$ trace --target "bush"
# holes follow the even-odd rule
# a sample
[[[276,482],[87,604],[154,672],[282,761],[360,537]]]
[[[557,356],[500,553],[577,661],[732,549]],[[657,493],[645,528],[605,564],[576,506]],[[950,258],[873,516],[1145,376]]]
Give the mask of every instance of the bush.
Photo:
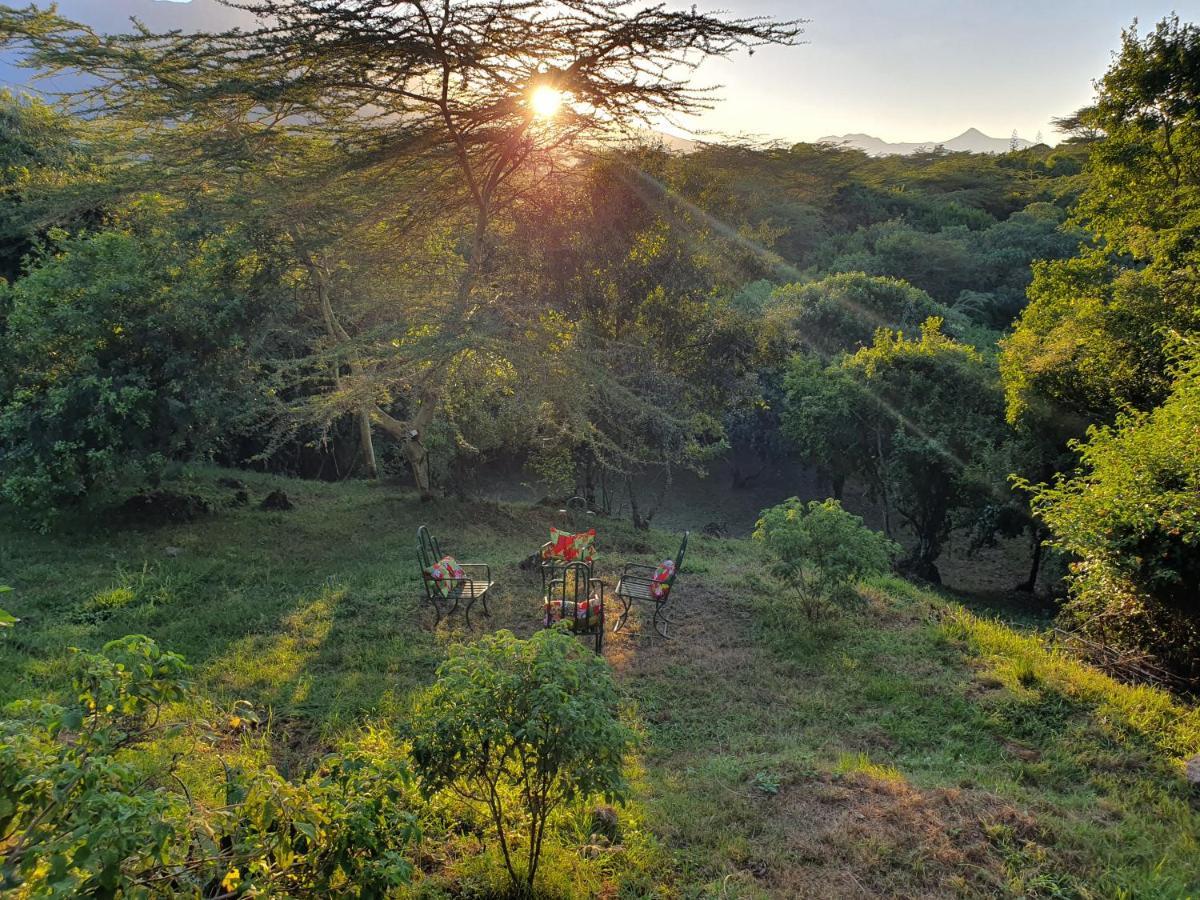
[[[1075,556],[1069,580],[1071,599],[1063,613],[1068,622],[1110,645],[1149,652],[1164,666],[1188,678],[1200,678],[1200,353],[1178,371],[1172,393],[1161,407],[1148,414],[1129,414],[1119,419],[1115,427],[1094,428],[1080,445],[1081,469],[1076,475],[1035,489],[1033,507],[1054,532],[1056,545]]]
[[[852,585],[862,578],[885,572],[900,548],[881,534],[866,527],[861,518],[846,512],[837,500],[813,501],[806,504],[794,497],[781,504],[763,511],[752,536],[762,543],[776,560],[774,574],[794,590],[810,620],[847,595]]]
[[[272,268],[237,234],[221,234],[196,243],[180,240],[152,205],[136,217],[140,226],[72,237],[56,232],[51,246],[32,259],[32,269],[10,286],[0,282],[0,332],[6,349],[0,361],[0,499],[21,507],[43,528],[57,509],[85,497],[94,487],[154,482],[171,461],[205,457],[237,423],[251,421],[264,404],[259,368],[249,354],[266,316]]]
[[[541,631],[524,641],[503,630],[470,645],[457,647],[438,670],[436,683],[421,697],[411,724],[412,756],[420,785],[426,797],[445,790],[489,813],[514,890],[521,892],[532,890],[549,815],[562,805],[600,795],[610,802],[624,798],[628,787],[622,771],[624,756],[635,736],[618,718],[618,697],[606,663],[559,629]],[[523,872],[516,859],[518,848],[510,830],[518,816],[524,822],[526,851]]]
[[[409,879],[412,868],[399,852],[416,836],[415,820],[405,804],[410,776],[400,752],[383,735],[369,734],[339,755],[329,756],[305,782],[290,783],[269,766],[251,770],[229,769],[217,803],[192,799],[214,792],[196,783],[189,789],[177,768],[179,760],[197,756],[198,746],[178,746],[189,737],[212,744],[216,736],[197,723],[165,725],[161,718],[187,694],[188,667],[179,655],[161,650],[151,639],[136,635],[108,643],[101,653],[78,653],[74,664],[75,703],[65,707],[36,700],[11,704],[0,722],[0,890],[45,897],[181,895],[185,896],[248,895],[307,897],[343,896],[380,897]]]
[[[843,352],[853,352],[870,344],[877,330],[882,327],[915,333],[930,316],[946,317],[954,314],[945,307],[933,301],[925,292],[899,279],[866,275],[858,271],[829,276],[817,282],[783,285],[772,293],[770,319],[783,329],[793,347],[814,353],[824,359],[831,359]]]

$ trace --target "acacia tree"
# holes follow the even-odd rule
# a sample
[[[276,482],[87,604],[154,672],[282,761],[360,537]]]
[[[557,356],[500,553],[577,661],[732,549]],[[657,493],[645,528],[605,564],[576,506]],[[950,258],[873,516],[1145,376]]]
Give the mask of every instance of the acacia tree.
[[[419,319],[396,324],[435,338],[401,350],[378,369],[349,365],[368,387],[350,392],[348,411],[366,409],[372,422],[401,441],[421,491],[431,489],[425,433],[441,407],[454,351],[491,337],[510,342],[525,335],[494,251],[507,213],[547,183],[570,175],[582,154],[637,125],[706,108],[713,95],[690,81],[701,60],[768,43],[792,44],[801,30],[797,23],[629,5],[621,0],[472,0],[452,2],[377,0],[252,0],[239,6],[258,17],[259,27],[215,33],[98,35],[49,11],[0,9],[0,33],[29,52],[29,63],[50,70],[85,70],[98,80],[77,99],[82,108],[121,117],[146,139],[177,145],[169,169],[194,163],[212,173],[214,161],[240,155],[270,157],[280,136],[315,132],[330,141],[345,177],[375,180],[376,219],[410,212],[414,194],[429,202],[464,236],[457,251],[462,263],[439,303],[434,327]],[[532,98],[542,89],[565,100],[553,118],[539,118]],[[344,344],[356,342],[330,305],[322,304],[332,336]],[[393,392],[402,393],[402,416],[386,408]],[[321,261],[309,253],[316,290],[320,291]],[[162,153],[139,157],[160,166]]]

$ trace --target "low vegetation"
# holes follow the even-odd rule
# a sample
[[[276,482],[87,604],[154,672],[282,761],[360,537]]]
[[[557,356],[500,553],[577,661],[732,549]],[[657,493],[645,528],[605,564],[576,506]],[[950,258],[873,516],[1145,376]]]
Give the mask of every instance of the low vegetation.
[[[1130,26],[1089,104],[1059,121],[1063,142],[990,155],[934,150],[878,159],[844,146],[707,144],[674,153],[646,129],[701,112],[715,96],[690,78],[699,63],[766,46],[799,51],[804,22],[603,0],[412,3],[248,0],[232,5],[258,28],[102,34],[49,8],[0,6],[0,54],[80,87],[59,102],[0,92],[0,805],[0,890],[18,896],[318,897],[1195,896],[1200,879],[1198,776],[1200,637],[1200,28],[1171,15],[1146,32]],[[543,596],[536,552],[554,525],[596,533],[610,603],[624,562],[657,574],[638,589],[665,603],[673,641],[656,638],[640,609],[594,654],[577,639],[605,617],[573,576],[558,603]],[[412,535],[423,522],[442,539],[429,586],[479,614],[435,619],[421,604]],[[661,511],[693,516],[679,472],[705,500],[677,583]],[[1120,684],[1064,654],[1068,645],[1129,662],[1180,693]],[[1054,645],[1013,611],[1034,603],[1070,634]],[[717,471],[759,519],[730,528]],[[1020,553],[1021,582],[980,562],[995,547]],[[571,604],[575,633],[540,627]],[[537,507],[480,499],[545,495]]]
[[[166,653],[158,681],[184,675],[187,692],[163,694],[162,728],[186,722],[184,731],[138,734],[138,745],[90,756],[98,769],[118,765],[141,791],[123,792],[122,804],[169,804],[178,816],[162,862],[183,861],[199,821],[235,836],[205,877],[303,894],[336,891],[349,878],[411,896],[506,894],[511,887],[491,812],[447,787],[460,776],[473,780],[470,739],[459,754],[426,756],[430,771],[409,750],[402,726],[411,720],[414,752],[461,708],[462,703],[491,702],[461,667],[476,657],[495,676],[538,685],[557,716],[619,698],[622,718],[583,742],[539,746],[572,781],[548,816],[535,886],[540,895],[845,896],[852,893],[1185,896],[1196,882],[1200,817],[1181,765],[1200,740],[1199,714],[1158,690],[1124,686],[1045,647],[1040,638],[890,577],[870,578],[836,617],[778,616],[785,593],[758,542],[697,537],[680,580],[675,638],[665,642],[635,617],[633,636],[614,635],[606,650],[616,694],[582,640],[541,632],[537,579],[518,566],[559,517],[553,509],[447,501],[421,505],[416,495],[370,484],[324,485],[237,474],[254,499],[283,488],[296,505],[285,513],[238,505],[215,471],[171,485],[204,496],[217,511],[192,521],[103,531],[81,518],[46,536],[4,520],[0,568],[16,589],[5,600],[20,622],[0,639],[1,693],[11,719],[48,703],[92,717],[72,671],[108,672],[119,651]],[[461,615],[432,631],[433,614],[420,610],[412,534],[426,520],[455,554],[490,558],[503,587],[489,619],[467,634]],[[674,551],[675,536],[599,518],[600,572]],[[84,749],[22,719],[21,766],[47,774]],[[45,847],[65,853],[91,834],[80,804],[74,818],[58,817]],[[526,801],[520,791],[505,795],[515,843],[525,853]],[[277,841],[303,851],[307,822],[319,830],[324,856],[288,855]],[[145,842],[133,842],[128,873],[158,871]],[[641,736],[618,774],[610,768],[629,727]],[[28,811],[7,823],[6,849],[29,828]],[[117,586],[134,595],[119,606],[92,602]],[[7,877],[38,879],[46,872],[19,868],[15,857]],[[102,877],[83,856],[72,878]],[[498,627],[535,640],[484,637]],[[227,797],[230,777],[252,789]],[[591,792],[626,796],[612,808]],[[147,634],[154,643],[120,641],[129,633]],[[455,651],[454,644],[482,639],[476,649]],[[337,537],[349,531],[365,537],[348,545]],[[554,665],[527,669],[543,653]],[[511,694],[518,707],[538,695]]]

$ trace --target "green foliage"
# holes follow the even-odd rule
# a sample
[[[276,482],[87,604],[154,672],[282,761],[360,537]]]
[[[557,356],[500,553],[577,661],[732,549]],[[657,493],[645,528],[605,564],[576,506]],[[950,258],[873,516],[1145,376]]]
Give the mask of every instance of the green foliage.
[[[879,328],[915,332],[928,317],[948,315],[947,308],[935,302],[923,291],[895,278],[872,276],[855,272],[830,276],[811,283],[786,285],[775,290],[771,297],[770,320],[782,329],[791,346],[829,358],[867,346]]]
[[[1181,306],[1165,294],[1149,270],[1117,267],[1098,251],[1074,259],[1035,264],[1029,304],[1018,321],[1013,333],[1002,341],[1001,370],[1006,395],[1008,419],[1015,424],[1052,431],[1061,441],[1081,435],[1089,424],[1110,421],[1125,406],[1147,410],[1162,400],[1168,388],[1167,347],[1171,330],[1189,331],[1200,324],[1200,313],[1194,303]]]
[[[426,797],[445,790],[489,811],[514,890],[533,889],[548,817],[560,807],[598,795],[610,800],[623,798],[629,789],[623,773],[624,758],[634,735],[618,718],[618,697],[606,663],[560,629],[550,629],[523,641],[503,630],[469,645],[457,647],[438,670],[437,681],[419,700],[411,722],[412,756],[419,783]],[[517,863],[517,848],[512,832],[514,820],[524,820],[526,848],[524,866]]]
[[[1114,426],[1093,428],[1079,445],[1080,472],[1035,489],[1033,507],[1055,532],[1057,544],[1079,560],[1071,566],[1071,599],[1064,613],[1081,630],[1115,645],[1149,651],[1171,669],[1189,678],[1200,677],[1200,444],[1200,360],[1194,352],[1178,370],[1172,391],[1164,403],[1149,413],[1122,415]]]
[[[2,608],[0,608],[0,628],[11,628],[20,620]],[[14,589],[5,585],[0,585],[0,594],[11,592]]]
[[[168,460],[204,454],[237,422],[259,407],[257,362],[251,352],[264,311],[264,282],[269,282],[271,262],[233,234],[192,241],[181,237],[153,205],[134,215],[135,225],[74,237],[57,234],[55,247],[41,255],[27,275],[0,291],[7,351],[0,365],[0,497],[30,511],[43,524],[58,506],[85,495],[95,483],[126,479],[138,483],[159,475]]]
[[[22,260],[35,246],[50,215],[43,197],[49,185],[66,194],[73,194],[75,181],[86,174],[89,145],[84,139],[87,126],[83,120],[70,116],[35,97],[14,94],[6,89],[0,89],[0,278],[11,280],[21,275]],[[69,211],[53,219],[82,225],[94,217],[95,211],[75,196],[70,203],[61,204]],[[0,314],[0,334],[3,334],[3,318]]]
[[[849,474],[862,477],[890,514],[898,515],[917,540],[904,565],[921,577],[936,581],[940,577],[934,563],[956,518],[970,519],[989,503],[1003,474],[998,469],[1006,436],[1001,418],[1001,398],[991,364],[973,349],[942,334],[940,319],[932,318],[922,326],[920,339],[907,339],[901,334],[880,329],[874,344],[821,370],[810,358],[794,358],[789,375],[784,427],[805,460],[828,468],[836,485]]]
[[[857,415],[861,394],[854,380],[843,366],[827,364],[815,355],[796,353],[789,362],[784,381],[785,389],[781,427],[793,450],[803,462],[816,467],[831,479],[834,498],[840,500],[844,483],[848,477],[867,471],[869,464],[869,448],[865,448]]]
[[[900,548],[881,534],[866,527],[861,518],[846,512],[837,500],[811,501],[806,504],[795,497],[762,512],[753,535],[776,560],[774,574],[794,590],[810,620],[815,618],[832,603],[844,601],[851,592],[852,586],[861,579],[886,572]]]
[[[1098,239],[1100,250],[1087,250],[1072,259],[1035,265],[1029,305],[1004,347],[1002,366],[1010,421],[1057,429],[1061,441],[1082,436],[1088,425],[1110,422],[1126,406],[1147,411],[1162,401],[1170,387],[1168,349],[1172,332],[1186,334],[1200,331],[1200,304],[1196,304],[1200,184],[1196,162],[1200,157],[1200,28],[1170,16],[1142,38],[1135,27],[1124,32],[1120,52],[1099,84],[1096,102],[1066,122],[1088,141],[1087,184],[1073,213],[1074,219]]]
[[[1026,481],[1050,481],[1054,469],[1070,470],[1063,452],[1077,451],[1081,470],[1033,490],[1034,507],[1053,530],[1056,543],[1078,557],[1069,580],[1072,599],[1065,612],[1068,621],[1106,641],[1150,652],[1179,672],[1196,675],[1197,619],[1187,592],[1195,595],[1194,498],[1194,429],[1186,410],[1195,373],[1191,362],[1176,374],[1171,360],[1178,347],[1200,335],[1200,303],[1196,303],[1200,239],[1200,28],[1171,16],[1143,37],[1134,26],[1123,34],[1120,51],[1098,85],[1095,103],[1066,121],[1089,150],[1085,185],[1073,218],[1096,238],[1096,247],[1071,259],[1035,265],[1029,305],[1002,347],[1001,369],[1010,421],[1021,429],[1025,452],[1018,466]]]
[[[327,757],[315,773],[299,785],[283,780],[272,768],[227,769],[221,803],[198,802],[178,773],[180,759],[216,738],[201,723],[163,723],[162,716],[187,699],[189,668],[178,654],[163,651],[148,637],[133,635],[107,643],[100,653],[75,653],[72,702],[65,707],[37,700],[11,703],[0,722],[0,842],[5,846],[0,885],[46,897],[193,894],[221,892],[320,897],[335,895],[379,897],[408,880],[412,868],[399,851],[416,836],[415,821],[405,807],[408,773],[403,760],[387,740],[371,733],[341,754]],[[158,748],[171,748],[166,762]]]

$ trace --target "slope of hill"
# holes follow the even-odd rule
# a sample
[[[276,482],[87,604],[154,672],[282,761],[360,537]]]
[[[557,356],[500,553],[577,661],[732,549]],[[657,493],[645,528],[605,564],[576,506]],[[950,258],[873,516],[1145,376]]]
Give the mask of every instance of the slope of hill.
[[[564,811],[552,824],[542,897],[623,896],[854,897],[859,896],[1189,896],[1200,881],[1200,811],[1181,762],[1200,747],[1200,713],[1153,689],[1129,687],[1046,649],[1040,640],[891,577],[862,587],[857,602],[812,620],[772,583],[754,542],[695,537],[678,587],[674,640],[655,638],[639,608],[628,632],[612,635],[604,650],[644,739],[631,766],[635,785],[613,845],[589,837],[589,806]],[[0,515],[0,580],[15,587],[3,604],[22,620],[0,643],[0,701],[66,696],[71,646],[94,648],[119,635],[144,632],[194,664],[199,716],[249,700],[268,724],[214,745],[206,757],[257,755],[297,778],[361,724],[403,725],[414,693],[429,681],[448,644],[504,627],[526,636],[542,625],[538,577],[518,564],[562,518],[550,507],[451,500],[422,505],[415,494],[382,484],[302,482],[245,472],[211,471],[168,483],[170,490],[196,492],[215,511],[188,522],[63,523],[62,531],[41,536]],[[480,841],[486,829],[448,800],[423,815],[417,884],[400,896],[495,896],[496,853]],[[437,628],[421,606],[411,536],[426,521],[452,553],[489,561],[501,586],[489,618],[454,616]],[[599,569],[608,578],[627,560],[645,562],[675,551],[677,537],[598,517]],[[182,768],[197,793],[220,772],[211,757]],[[290,512],[263,512],[256,501],[281,488],[297,503]],[[240,479],[252,502],[238,502],[230,477]]]
[[[837,136],[825,136],[816,143],[843,145],[862,150],[872,156],[895,155],[909,155],[917,152],[928,151],[940,146],[953,152],[1002,153],[1013,148],[1013,139],[991,137],[972,127],[955,137],[943,141],[909,142],[889,142],[865,133],[854,133]],[[1015,143],[1016,149],[1023,149],[1033,146],[1033,142],[1018,137]]]

